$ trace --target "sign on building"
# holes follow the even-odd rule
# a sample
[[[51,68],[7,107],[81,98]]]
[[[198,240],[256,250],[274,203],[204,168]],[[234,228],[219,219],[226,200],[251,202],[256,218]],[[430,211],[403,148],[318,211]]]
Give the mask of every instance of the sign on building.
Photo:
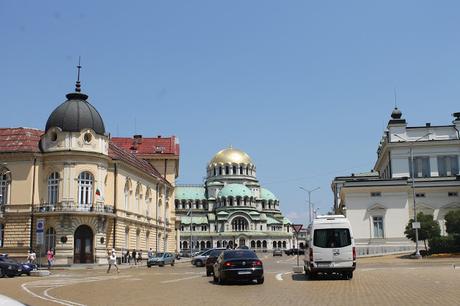
[[[44,243],[44,234],[45,220],[43,219],[37,219],[36,228],[37,245],[43,245]]]

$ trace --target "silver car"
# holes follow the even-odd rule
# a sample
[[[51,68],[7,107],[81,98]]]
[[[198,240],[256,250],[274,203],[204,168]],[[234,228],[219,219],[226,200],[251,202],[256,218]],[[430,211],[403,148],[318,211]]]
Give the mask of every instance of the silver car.
[[[163,252],[165,253],[157,253],[155,254],[147,260],[147,267],[149,268],[152,266],[157,265],[161,267],[165,265],[169,265],[174,266],[175,262],[175,254],[167,252]]]

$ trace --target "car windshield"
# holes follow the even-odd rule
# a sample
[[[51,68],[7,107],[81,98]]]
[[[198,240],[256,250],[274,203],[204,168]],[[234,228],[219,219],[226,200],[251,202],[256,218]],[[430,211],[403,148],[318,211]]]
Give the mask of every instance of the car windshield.
[[[162,256],[166,253],[157,253],[155,257],[164,257]]]
[[[319,229],[314,231],[314,240],[313,244],[318,247],[325,248],[339,248],[351,245],[351,240],[350,233],[349,229],[342,228],[344,229]]]
[[[226,251],[224,254],[224,259],[234,259],[247,258],[256,259],[258,258],[255,252],[246,250],[235,250],[231,251]]]

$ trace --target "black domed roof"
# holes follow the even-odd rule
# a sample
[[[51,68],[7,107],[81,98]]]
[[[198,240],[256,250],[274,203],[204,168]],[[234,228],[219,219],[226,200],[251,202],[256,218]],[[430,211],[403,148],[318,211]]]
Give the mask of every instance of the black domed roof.
[[[103,120],[99,113],[87,100],[88,96],[79,92],[66,94],[68,100],[60,105],[52,112],[47,121],[45,130],[48,131],[49,128],[56,127],[60,128],[62,131],[75,132],[79,132],[83,129],[87,128],[92,129],[98,134],[103,135],[105,134],[105,128]]]

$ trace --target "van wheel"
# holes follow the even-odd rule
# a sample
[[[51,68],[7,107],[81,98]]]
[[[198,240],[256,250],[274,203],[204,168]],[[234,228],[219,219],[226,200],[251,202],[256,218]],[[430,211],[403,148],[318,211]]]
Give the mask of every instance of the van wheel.
[[[0,278],[3,278],[5,275],[4,271],[2,271],[4,270],[0,268]]]
[[[173,260],[171,263],[171,266],[174,266],[175,262]]]
[[[264,282],[264,277],[257,279],[257,284],[263,284]]]
[[[350,280],[353,278],[353,271],[349,272],[344,273],[345,279]]]

